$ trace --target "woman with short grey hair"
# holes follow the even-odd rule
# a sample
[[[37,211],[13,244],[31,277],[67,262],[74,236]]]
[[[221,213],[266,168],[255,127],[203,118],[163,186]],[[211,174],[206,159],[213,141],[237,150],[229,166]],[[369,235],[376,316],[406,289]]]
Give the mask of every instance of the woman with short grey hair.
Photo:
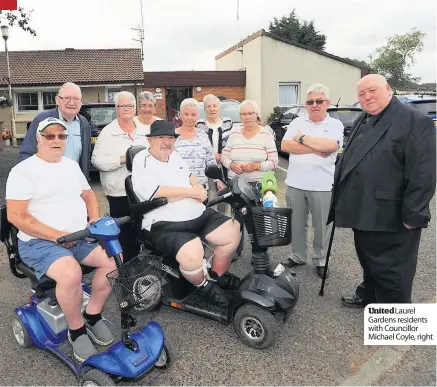
[[[132,146],[139,145],[148,146],[148,141],[146,135],[149,133],[141,126],[137,125],[134,119],[136,108],[136,103],[134,95],[126,90],[117,94],[114,99],[116,110],[117,118],[103,128],[98,137],[94,148],[91,160],[92,164],[100,171],[100,179],[103,189],[108,201],[111,216],[117,218],[130,215],[129,205],[125,189],[125,179],[130,173],[126,167],[126,161],[125,157],[127,149]],[[135,234],[130,224],[123,226],[119,236],[119,240],[123,248],[124,262],[136,256],[139,250],[137,244]]]
[[[139,94],[138,99],[138,116],[134,117],[134,121],[138,127],[141,127],[148,135],[150,132],[150,126],[153,122],[157,120],[162,120],[156,115],[156,99],[152,92],[144,91]]]
[[[207,191],[209,188],[208,179],[205,174],[205,169],[207,165],[216,163],[212,147],[209,141],[207,134],[203,131],[196,128],[196,123],[198,119],[199,103],[194,98],[188,98],[183,100],[180,106],[180,117],[183,125],[175,130],[179,135],[175,144],[175,149],[188,164],[190,169],[191,173],[197,177]]]

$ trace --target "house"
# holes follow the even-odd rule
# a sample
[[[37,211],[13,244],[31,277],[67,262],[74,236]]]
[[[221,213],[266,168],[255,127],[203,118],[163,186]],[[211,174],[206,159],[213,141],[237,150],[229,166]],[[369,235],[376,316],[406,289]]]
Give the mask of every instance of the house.
[[[304,103],[307,88],[314,83],[324,83],[330,90],[332,103],[336,104],[340,98],[341,104],[353,104],[356,100],[356,84],[362,76],[369,73],[369,69],[361,67],[350,61],[328,53],[274,35],[263,30],[261,30],[216,56],[216,70],[246,70],[246,99],[255,100],[259,105],[262,119],[266,119],[275,106],[287,106]]]
[[[74,82],[82,88],[83,103],[112,101],[115,93],[124,90],[130,91],[137,96],[143,89],[143,83],[144,79],[140,49],[97,49],[87,50],[68,48],[64,50],[30,51],[15,51],[9,52],[9,56],[14,107],[16,114],[16,122],[17,138],[23,138],[26,132],[28,124],[39,112],[56,106],[55,97],[60,86],[66,82]],[[4,122],[3,127],[10,129],[11,122],[10,109],[0,109],[0,121]],[[7,74],[6,59],[5,52],[0,52],[0,74]],[[0,94],[8,95],[7,78],[2,76],[0,80]]]
[[[210,93],[219,96],[240,101],[245,100],[246,71],[182,71],[144,72],[144,89],[154,93],[157,100],[157,115],[162,118],[166,118],[171,120],[178,110],[183,99],[188,98],[194,98],[201,102],[206,95]]]

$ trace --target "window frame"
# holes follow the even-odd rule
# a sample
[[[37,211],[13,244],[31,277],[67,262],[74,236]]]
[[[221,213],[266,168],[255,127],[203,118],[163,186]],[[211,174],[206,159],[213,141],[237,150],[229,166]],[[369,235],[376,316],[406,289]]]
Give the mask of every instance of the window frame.
[[[39,91],[35,90],[25,90],[21,91],[17,91],[15,92],[16,100],[16,111],[21,113],[32,112],[39,112],[40,110],[40,98]],[[24,95],[22,94],[36,94],[36,105],[25,105],[28,106],[36,106],[36,109],[30,109],[32,110],[26,109],[20,109],[20,95]]]
[[[299,103],[300,99],[301,87],[300,82],[279,82],[278,89],[278,106],[291,107],[294,105],[300,104]],[[281,91],[280,91],[282,86],[295,86],[297,90],[296,97],[296,102],[289,104],[281,104],[281,99],[280,101],[281,95]]]

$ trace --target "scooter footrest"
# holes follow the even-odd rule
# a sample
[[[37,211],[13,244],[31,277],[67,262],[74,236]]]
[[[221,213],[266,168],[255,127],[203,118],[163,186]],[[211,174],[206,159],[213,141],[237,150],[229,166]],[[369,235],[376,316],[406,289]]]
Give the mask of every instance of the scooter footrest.
[[[208,304],[207,300],[197,291],[195,291],[186,298],[183,303],[186,305],[192,306],[197,308],[200,309],[208,311],[213,311],[217,313],[222,313],[227,312],[227,308],[218,306],[219,305]]]
[[[98,345],[92,341],[92,342],[96,349],[99,353],[106,352],[108,348],[116,342],[120,340],[121,336],[120,332],[120,328],[106,321],[106,324],[114,336],[114,342],[106,346]],[[66,356],[78,364],[80,363],[75,357],[73,353],[73,348],[67,337],[66,337],[65,341],[58,345],[57,349]]]

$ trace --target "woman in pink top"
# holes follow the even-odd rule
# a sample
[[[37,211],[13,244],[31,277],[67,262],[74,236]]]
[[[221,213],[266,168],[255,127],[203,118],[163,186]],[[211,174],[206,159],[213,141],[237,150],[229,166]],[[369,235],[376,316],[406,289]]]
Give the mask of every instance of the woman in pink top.
[[[247,100],[240,104],[240,113],[242,124],[241,130],[232,132],[223,150],[222,159],[222,163],[229,171],[228,175],[230,179],[237,174],[250,183],[260,182],[265,172],[272,170],[278,166],[278,154],[274,138],[270,131],[257,124],[258,110],[257,103]]]

